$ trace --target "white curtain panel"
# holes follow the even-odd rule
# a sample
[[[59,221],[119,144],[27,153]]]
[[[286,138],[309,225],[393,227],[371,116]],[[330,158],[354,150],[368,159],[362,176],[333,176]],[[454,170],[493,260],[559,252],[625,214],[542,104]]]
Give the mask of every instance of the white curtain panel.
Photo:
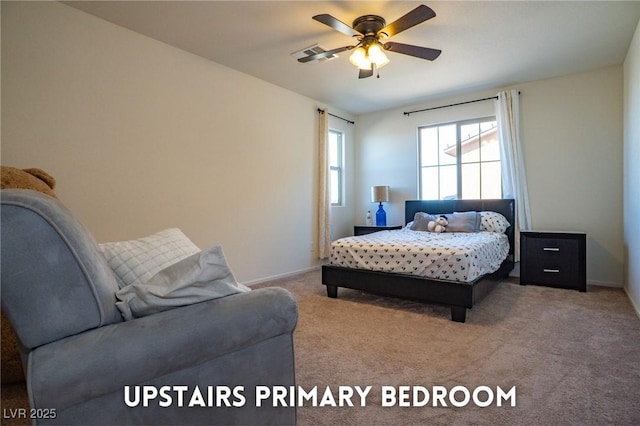
[[[329,258],[331,241],[330,234],[330,210],[331,206],[330,193],[329,157],[328,152],[328,115],[326,110],[318,110],[318,135],[319,161],[319,204],[319,213],[318,217],[319,221],[318,233],[319,237],[319,252],[318,256],[321,260]]]
[[[519,127],[519,92],[515,89],[498,93],[495,105],[501,152],[503,197],[516,199],[515,223],[514,232],[515,237],[514,258],[516,262],[520,260],[520,230],[528,230],[532,226],[526,177]]]

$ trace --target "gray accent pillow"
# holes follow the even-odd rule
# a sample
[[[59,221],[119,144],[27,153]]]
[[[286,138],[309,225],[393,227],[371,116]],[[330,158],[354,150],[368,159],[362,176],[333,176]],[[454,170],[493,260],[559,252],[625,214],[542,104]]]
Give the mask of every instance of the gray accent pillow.
[[[182,306],[189,305],[242,292],[250,291],[250,288],[238,283],[227,263],[221,246],[215,246],[207,250],[197,253],[175,263],[159,272],[146,282],[128,285],[116,292],[117,300],[116,304],[126,321]]]
[[[428,231],[428,223],[437,219],[439,217],[436,215],[434,215],[423,212],[416,212],[414,216],[414,220],[409,230],[418,231]]]
[[[465,233],[479,232],[481,219],[477,211],[470,211],[466,212],[455,212],[452,214],[445,214],[449,223],[446,227],[446,232],[467,232]]]

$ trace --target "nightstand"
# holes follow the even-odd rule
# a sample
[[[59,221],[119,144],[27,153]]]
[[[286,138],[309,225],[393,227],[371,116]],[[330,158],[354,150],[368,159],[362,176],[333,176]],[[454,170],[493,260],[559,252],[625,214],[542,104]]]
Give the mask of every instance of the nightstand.
[[[520,284],[533,284],[578,290],[586,293],[586,233],[565,232],[521,231],[520,246]]]
[[[395,230],[402,229],[402,226],[360,226],[356,225],[354,228],[354,236],[364,235],[380,231],[387,230]]]

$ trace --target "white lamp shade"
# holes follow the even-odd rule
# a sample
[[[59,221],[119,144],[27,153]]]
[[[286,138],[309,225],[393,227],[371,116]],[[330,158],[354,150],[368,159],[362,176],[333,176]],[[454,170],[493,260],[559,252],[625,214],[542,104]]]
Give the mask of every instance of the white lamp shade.
[[[369,47],[367,52],[369,60],[376,65],[377,68],[381,68],[385,65],[389,63],[389,60],[383,51],[382,45],[377,44],[373,44]]]
[[[385,202],[389,201],[389,186],[375,186],[371,187],[371,202]]]
[[[362,47],[357,47],[354,51],[350,56],[350,62],[357,67],[361,69],[371,69],[371,62],[367,55],[367,51]]]
[[[360,46],[356,48],[350,56],[349,59],[351,63],[361,69],[370,70],[373,63],[378,69],[389,63],[389,60],[385,54],[382,45],[376,42],[366,47]]]

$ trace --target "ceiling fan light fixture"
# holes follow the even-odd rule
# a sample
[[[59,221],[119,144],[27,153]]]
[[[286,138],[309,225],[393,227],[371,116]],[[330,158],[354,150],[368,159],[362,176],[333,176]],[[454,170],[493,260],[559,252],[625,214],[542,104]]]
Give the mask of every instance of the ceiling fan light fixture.
[[[375,64],[378,69],[384,66],[389,63],[389,59],[385,54],[382,47],[379,43],[375,43],[370,45],[368,49],[368,56],[370,61]]]
[[[367,50],[361,46],[356,48],[349,58],[350,62],[355,66],[361,69],[371,69],[371,62],[368,57]]]
[[[360,69],[368,70],[372,69],[372,65],[379,69],[389,63],[389,60],[385,54],[382,47],[379,43],[373,43],[366,47],[360,46],[354,50],[349,59],[351,63]]]
[[[376,70],[383,67],[390,62],[386,55],[385,50],[431,61],[435,60],[440,54],[442,50],[393,42],[386,42],[386,39],[435,17],[436,13],[426,5],[420,5],[391,23],[387,24],[385,19],[377,15],[364,15],[356,18],[351,26],[326,13],[313,16],[314,20],[348,36],[356,38],[359,42],[354,46],[345,46],[335,49],[298,58],[298,61],[304,63],[322,59],[340,52],[353,50],[349,58],[352,64],[360,69],[358,76],[359,79],[371,77]],[[385,41],[384,45],[381,40]]]

